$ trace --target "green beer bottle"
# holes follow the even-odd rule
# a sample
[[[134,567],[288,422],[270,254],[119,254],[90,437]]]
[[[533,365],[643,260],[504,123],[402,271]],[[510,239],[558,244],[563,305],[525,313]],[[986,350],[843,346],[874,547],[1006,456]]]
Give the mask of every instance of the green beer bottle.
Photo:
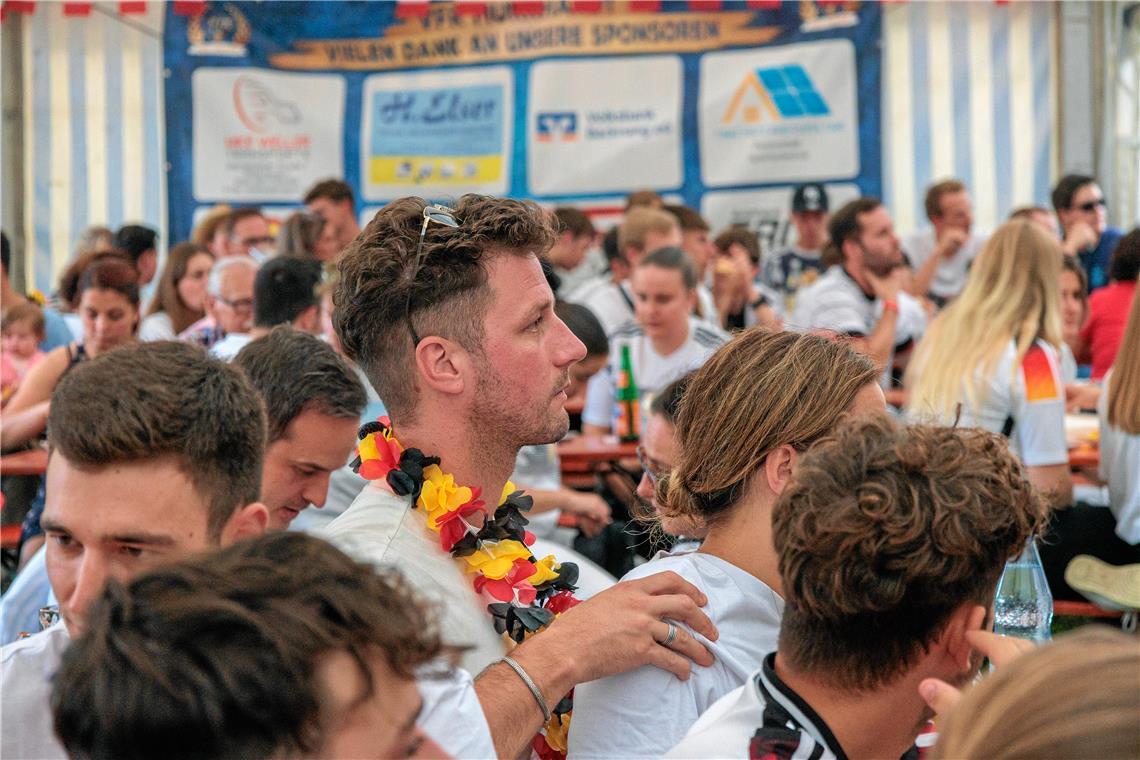
[[[639,393],[633,373],[630,349],[629,345],[622,345],[620,363],[616,392],[616,419],[615,432],[623,441],[638,440],[640,432]]]

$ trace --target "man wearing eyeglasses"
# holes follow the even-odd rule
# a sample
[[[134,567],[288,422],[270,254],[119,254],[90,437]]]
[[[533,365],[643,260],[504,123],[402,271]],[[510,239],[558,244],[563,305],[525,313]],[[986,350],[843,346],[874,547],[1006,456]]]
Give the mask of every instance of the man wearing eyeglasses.
[[[554,312],[554,299],[539,262],[556,237],[544,212],[532,203],[467,194],[452,209],[428,206],[422,198],[401,198],[382,209],[342,254],[334,315],[335,328],[346,353],[360,365],[384,401],[400,445],[440,458],[440,470],[453,476],[455,484],[479,489],[488,506],[498,503],[521,447],[558,441],[570,425],[564,408],[571,366],[585,357],[586,349]],[[651,663],[686,679],[693,664],[710,665],[713,657],[694,637],[664,618],[682,622],[715,639],[716,631],[698,607],[707,601],[699,590],[672,573],[613,587],[560,614],[550,625],[511,650],[510,659],[487,611],[488,596],[475,593],[471,578],[441,546],[421,510],[412,510],[410,496],[397,496],[384,480],[375,480],[328,528],[325,536],[358,559],[399,568],[420,594],[438,605],[444,643],[467,647],[462,664],[479,678],[460,676],[448,687],[421,683],[425,706],[421,725],[453,755],[519,757],[558,703],[577,684]],[[486,514],[480,511],[461,517],[473,531],[481,528]],[[472,704],[486,721],[464,720]]]
[[[1078,258],[1088,277],[1090,291],[1107,284],[1110,257],[1122,235],[1122,230],[1107,225],[1107,214],[1104,194],[1093,176],[1075,175],[1065,175],[1054,188],[1051,199],[1063,232],[1062,248],[1066,254]]]
[[[231,334],[244,334],[250,331],[253,321],[253,297],[254,283],[259,266],[255,260],[248,256],[223,258],[215,263],[209,275],[205,305],[207,316],[190,326],[179,335],[179,339],[210,348]]]

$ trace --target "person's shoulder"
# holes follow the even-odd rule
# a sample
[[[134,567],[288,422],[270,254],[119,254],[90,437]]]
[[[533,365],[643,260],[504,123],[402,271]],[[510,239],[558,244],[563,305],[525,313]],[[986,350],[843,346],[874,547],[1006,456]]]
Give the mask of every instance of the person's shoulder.
[[[15,676],[26,668],[38,667],[35,663],[50,663],[58,660],[70,642],[64,623],[60,622],[45,630],[10,643],[0,648],[0,664],[6,677]]]
[[[1060,351],[1046,340],[1036,339],[1021,359],[1020,372],[1024,388],[1026,402],[1037,402],[1063,400],[1064,396],[1060,385]]]
[[[663,553],[629,571],[618,582],[623,582],[642,579],[664,572],[672,571],[692,583],[701,579],[694,558],[695,552],[682,552],[678,553]]]
[[[715,702],[701,715],[682,740],[664,756],[668,758],[706,758],[743,757],[747,755],[750,738],[763,723],[763,714],[766,704],[760,697],[754,685],[756,673],[748,678],[745,684],[729,692]]]
[[[638,338],[644,336],[644,329],[635,321],[631,320],[623,323],[612,332],[609,337],[611,341],[626,341]]]
[[[399,552],[399,537],[407,533],[406,519],[411,511],[407,497],[398,496],[379,483],[374,481],[363,488],[347,509],[318,531],[319,535],[358,560],[365,560],[381,563],[388,562],[390,549]]]
[[[709,325],[709,324],[700,320],[694,320],[691,326],[691,333],[694,342],[704,348],[717,348],[728,340],[729,336],[722,331]]]

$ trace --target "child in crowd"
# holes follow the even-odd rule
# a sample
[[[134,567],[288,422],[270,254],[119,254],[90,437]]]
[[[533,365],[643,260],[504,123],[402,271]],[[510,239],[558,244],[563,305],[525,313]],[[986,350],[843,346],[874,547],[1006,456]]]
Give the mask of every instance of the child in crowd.
[[[0,329],[2,336],[2,351],[0,351],[0,385],[2,389],[0,405],[6,404],[30,369],[46,355],[38,348],[45,335],[45,322],[42,310],[34,303],[26,302],[14,305],[4,313]]]

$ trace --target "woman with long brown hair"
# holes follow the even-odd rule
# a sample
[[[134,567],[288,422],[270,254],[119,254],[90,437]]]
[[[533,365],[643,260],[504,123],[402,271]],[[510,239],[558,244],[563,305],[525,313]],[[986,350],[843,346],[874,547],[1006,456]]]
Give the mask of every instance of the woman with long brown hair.
[[[205,316],[204,306],[206,295],[207,279],[215,257],[203,246],[188,241],[175,246],[171,249],[158,284],[157,291],[139,328],[139,339],[144,341],[171,340],[192,324]]]
[[[658,557],[627,574],[623,581],[671,570],[697,586],[709,598],[704,610],[719,630],[719,639],[706,643],[717,659],[710,668],[694,668],[688,682],[648,667],[577,686],[568,750],[577,757],[660,757],[677,743],[705,709],[726,693],[740,686],[761,664],[764,655],[774,650],[783,609],[782,590],[772,536],[771,511],[802,452],[833,429],[845,414],[884,410],[885,404],[874,362],[846,346],[817,335],[767,331],[758,327],[746,331],[722,347],[691,376],[677,416],[676,433],[680,451],[671,472],[657,483],[658,506],[665,520],[704,526],[707,532],[701,547]],[[672,624],[666,646],[693,633]]]
[[[4,410],[0,442],[5,450],[23,444],[44,432],[52,393],[62,376],[77,363],[134,340],[138,322],[138,272],[126,257],[107,255],[94,261],[80,274],[76,288],[77,308],[83,327],[83,339],[55,349],[31,370]]]

